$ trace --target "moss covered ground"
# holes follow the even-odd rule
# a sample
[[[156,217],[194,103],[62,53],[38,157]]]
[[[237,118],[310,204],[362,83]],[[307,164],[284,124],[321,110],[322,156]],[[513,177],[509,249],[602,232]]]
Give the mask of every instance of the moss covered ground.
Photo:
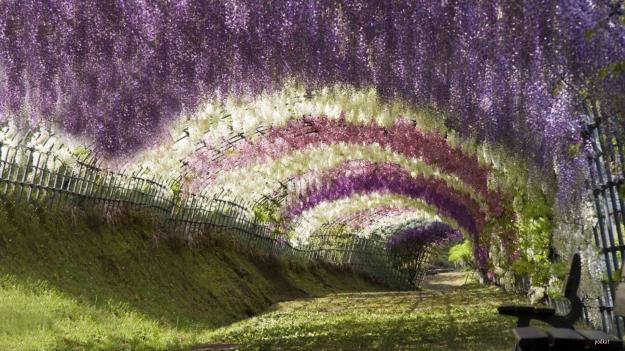
[[[458,284],[458,279],[438,282],[421,291],[401,292],[369,292],[332,294],[323,297],[285,302],[275,305],[271,311],[217,330],[208,335],[210,340],[240,345],[239,350],[453,350],[497,351],[513,349],[514,339],[511,331],[516,321],[512,318],[497,315],[496,308],[499,304],[509,302],[521,303],[523,299],[503,292],[498,288],[484,286],[462,278]]]
[[[215,350],[220,345],[235,345],[225,349],[260,350],[504,350],[512,348],[513,319],[496,315],[496,305],[506,302],[522,302],[523,298],[506,294],[499,289],[457,279],[432,281],[422,291],[391,292],[352,272],[321,265],[294,265],[274,258],[252,253],[228,240],[207,240],[192,246],[170,239],[147,214],[122,215],[106,220],[92,213],[71,209],[52,211],[7,203],[0,205],[0,350]]]
[[[37,209],[29,205],[9,204],[0,202],[0,350],[175,350],[184,349],[206,340],[206,332],[258,314],[277,302],[347,291],[370,291],[382,289],[359,275],[325,266],[289,264],[274,258],[251,253],[227,240],[206,240],[191,247],[167,236],[148,214],[121,215],[105,220],[96,214],[71,208],[54,211]]]

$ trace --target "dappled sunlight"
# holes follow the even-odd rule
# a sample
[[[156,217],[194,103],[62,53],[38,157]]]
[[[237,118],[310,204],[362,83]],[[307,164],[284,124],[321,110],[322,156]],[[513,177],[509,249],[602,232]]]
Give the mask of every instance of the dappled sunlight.
[[[357,350],[361,349],[396,350],[501,350],[502,345],[513,345],[512,333],[506,330],[514,326],[514,319],[497,315],[496,307],[502,303],[523,301],[521,297],[502,292],[499,288],[483,286],[470,280],[467,284],[455,285],[456,289],[441,291],[426,289],[420,291],[348,293],[333,294],[318,298],[285,302],[276,305],[272,311],[218,330],[209,334],[211,340],[224,340],[243,345],[243,350],[261,348],[276,350],[300,349],[305,350]],[[465,273],[453,273],[443,280],[456,283],[456,277],[460,277]],[[502,330],[496,334],[492,330]]]
[[[159,0],[155,1],[91,0],[0,0],[0,347],[56,351],[227,350],[499,350],[513,346],[511,319],[497,314],[519,315],[519,328],[535,313],[554,326],[588,325],[621,338],[625,335],[615,299],[625,255],[625,0],[488,0],[466,1],[426,0],[271,0]],[[544,307],[509,305],[496,310],[497,304],[527,302]],[[569,314],[542,305],[569,306]]]
[[[447,290],[456,288],[461,287],[467,284],[471,284],[473,281],[474,272],[470,271],[465,272],[446,272],[435,274],[426,278],[423,285],[422,285],[424,289],[441,290]]]

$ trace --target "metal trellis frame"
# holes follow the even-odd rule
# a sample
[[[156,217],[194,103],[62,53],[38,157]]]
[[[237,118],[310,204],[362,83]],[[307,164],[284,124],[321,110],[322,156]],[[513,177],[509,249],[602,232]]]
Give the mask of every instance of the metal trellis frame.
[[[624,332],[623,317],[616,317],[613,313],[613,298],[618,278],[625,252],[623,236],[625,217],[623,195],[625,176],[625,141],[623,128],[615,125],[616,117],[603,117],[597,107],[585,105],[589,120],[584,124],[583,137],[591,149],[587,154],[587,159],[589,170],[588,188],[592,191],[597,220],[593,228],[595,243],[599,249],[605,265],[605,276],[601,283],[602,289],[602,295],[597,301],[602,321],[602,328],[604,332],[614,334],[622,339]]]

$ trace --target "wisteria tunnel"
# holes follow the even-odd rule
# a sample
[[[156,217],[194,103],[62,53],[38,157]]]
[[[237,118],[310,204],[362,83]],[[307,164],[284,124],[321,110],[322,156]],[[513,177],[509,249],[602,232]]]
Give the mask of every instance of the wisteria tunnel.
[[[34,264],[39,275],[25,270],[31,263],[50,259],[35,239],[23,239],[33,260],[8,253],[22,229],[35,232],[28,218],[50,218],[36,221],[61,244],[74,240],[59,236],[62,227],[47,223],[56,216],[99,233],[142,232],[146,225],[156,248],[177,239],[176,258],[216,251],[253,253],[263,268],[270,257],[283,263],[294,288],[306,279],[321,279],[320,285],[337,293],[341,274],[355,274],[388,290],[428,293],[427,277],[444,261],[474,273],[475,284],[495,286],[525,303],[551,305],[558,314],[570,313],[576,253],[581,259],[577,296],[583,304],[579,323],[622,340],[625,330],[617,299],[625,250],[625,3],[620,0],[439,0],[399,1],[237,0],[199,1],[0,0],[0,184],[1,222],[15,223],[0,230],[0,298],[0,311],[17,311],[27,305],[9,291],[43,291],[21,286],[21,278],[49,280],[48,287],[91,301],[86,308],[98,309],[98,294],[81,291],[80,274]],[[59,332],[55,317],[48,317],[53,340],[30,344],[14,340],[31,338],[8,327],[27,317],[0,321],[0,337],[9,339],[0,349],[160,349],[185,349],[210,338],[188,331],[178,336],[182,307],[171,314],[176,328],[155,339],[99,332],[102,338]],[[103,296],[124,306],[167,306],[142,287],[126,294],[125,289],[108,285]],[[109,281],[121,275],[131,291],[131,270],[106,254],[91,255]],[[364,346],[350,342],[335,349],[422,349],[373,341]],[[296,278],[302,266],[327,270],[339,278]],[[190,283],[180,283],[187,290],[218,302],[221,295]],[[254,304],[237,298],[229,314],[258,312]],[[230,274],[251,282],[252,264],[245,264]],[[209,278],[235,298],[240,288],[225,288],[228,278]],[[209,262],[209,258],[186,259],[178,271]],[[71,252],[59,249],[59,265],[68,268]],[[116,245],[119,255],[134,254],[128,242]],[[191,329],[212,324],[189,316]],[[301,296],[284,293],[284,297],[264,297],[264,303]],[[277,272],[268,275],[258,289],[268,289]],[[166,286],[176,285],[177,272],[168,274]],[[510,332],[512,326],[490,329],[491,334]],[[232,258],[222,258],[227,270],[237,265]],[[448,344],[423,349],[465,349]],[[244,294],[257,298],[253,282]],[[153,312],[140,312],[159,320],[169,320]],[[245,339],[236,339],[232,347],[245,347]],[[493,292],[478,290],[477,299]],[[311,344],[310,349],[333,348]]]

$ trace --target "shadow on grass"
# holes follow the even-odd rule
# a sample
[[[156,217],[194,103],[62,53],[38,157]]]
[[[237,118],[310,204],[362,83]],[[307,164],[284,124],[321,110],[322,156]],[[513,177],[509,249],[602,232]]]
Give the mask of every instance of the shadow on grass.
[[[224,340],[242,345],[240,350],[460,350],[499,351],[513,348],[514,341],[511,330],[516,320],[498,315],[496,308],[501,303],[522,301],[521,297],[505,293],[494,287],[487,287],[477,284],[468,284],[441,292],[428,290],[411,292],[385,292],[334,294],[325,297],[281,303],[274,311],[219,329],[211,335],[214,340]]]
[[[96,214],[71,208],[57,211],[37,209],[29,205],[0,203],[0,279],[0,294],[13,296],[15,304],[0,298],[0,311],[10,309],[13,315],[3,316],[8,326],[13,319],[24,318],[34,320],[25,330],[13,331],[14,340],[33,338],[32,343],[39,342],[46,347],[28,347],[28,340],[18,341],[21,349],[90,350],[152,350],[191,345],[198,342],[197,337],[204,330],[224,326],[262,312],[276,302],[337,291],[379,289],[353,273],[322,266],[295,266],[274,258],[248,253],[229,240],[205,240],[191,247],[175,240],[167,239],[158,223],[147,213],[121,215],[106,223]],[[17,301],[23,305],[21,309],[34,311],[28,318],[16,307]],[[319,277],[332,282],[321,288]],[[53,298],[48,307],[42,302]],[[139,324],[134,330],[131,323]]]

